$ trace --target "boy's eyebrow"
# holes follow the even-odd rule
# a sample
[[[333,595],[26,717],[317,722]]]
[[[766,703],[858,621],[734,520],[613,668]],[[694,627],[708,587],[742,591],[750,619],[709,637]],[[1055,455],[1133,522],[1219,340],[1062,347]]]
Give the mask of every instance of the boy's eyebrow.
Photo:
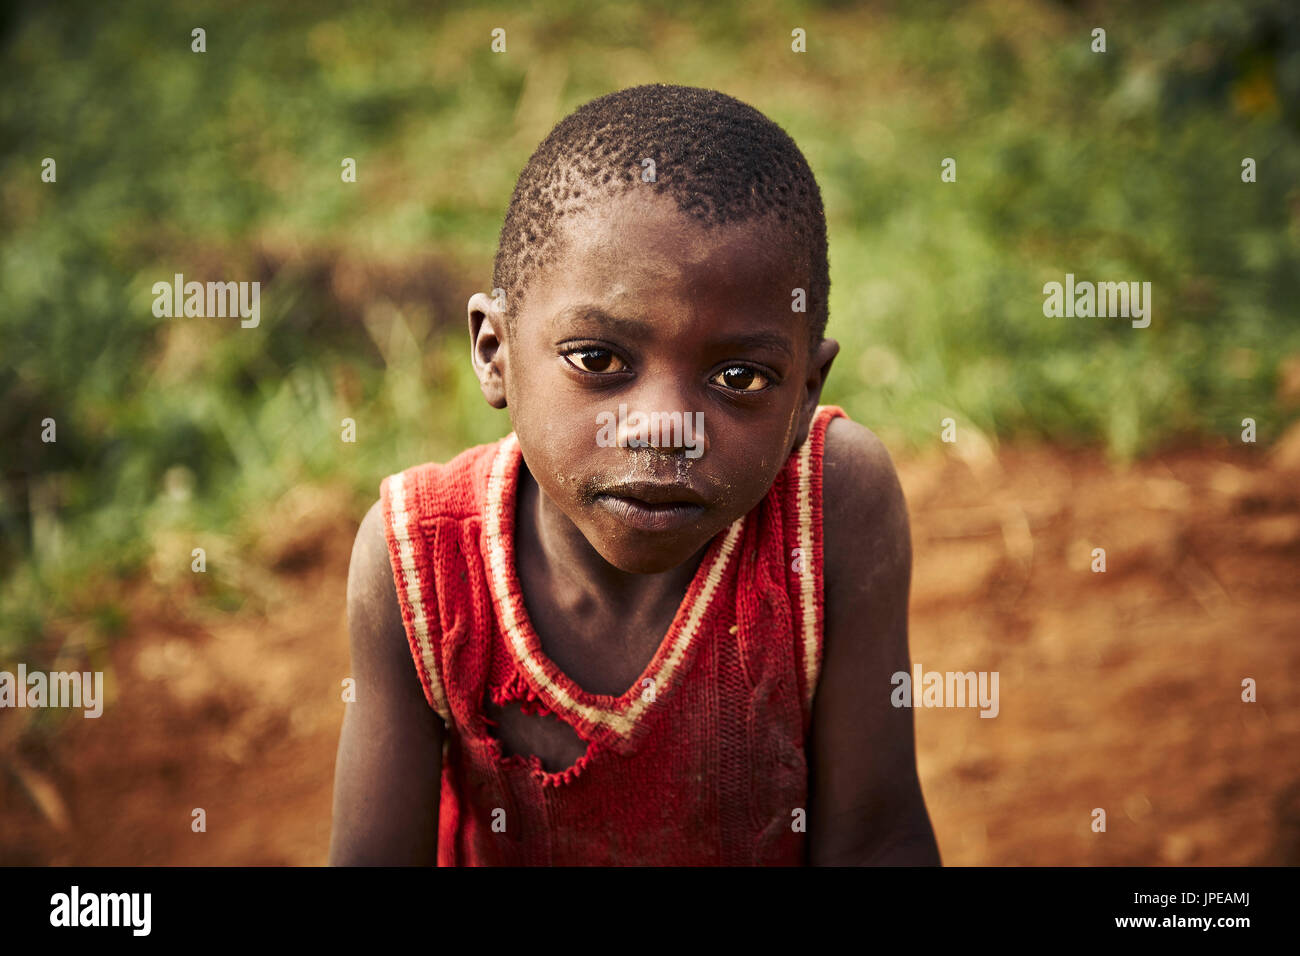
[[[729,337],[723,344],[729,347],[767,349],[780,352],[793,359],[793,351],[787,337],[772,332],[756,331]]]
[[[646,335],[653,327],[653,323],[642,320],[613,316],[597,306],[577,306],[560,311],[554,318],[564,321],[588,321],[599,324],[615,332],[631,337]],[[794,352],[787,337],[774,332],[756,330],[730,336],[718,344],[723,347],[736,348],[769,349],[793,358]]]
[[[561,321],[589,321],[609,328],[613,331],[632,336],[648,332],[652,327],[651,323],[641,320],[613,316],[597,306],[574,306],[560,311],[554,318]]]

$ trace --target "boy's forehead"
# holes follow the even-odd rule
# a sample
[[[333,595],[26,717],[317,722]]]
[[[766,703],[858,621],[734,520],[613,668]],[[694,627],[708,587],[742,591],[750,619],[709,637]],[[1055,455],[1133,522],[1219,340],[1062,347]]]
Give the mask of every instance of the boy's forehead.
[[[533,276],[528,301],[550,313],[577,297],[624,310],[672,304],[672,300],[689,300],[701,308],[728,303],[746,308],[789,312],[793,287],[807,287],[796,258],[791,255],[789,238],[771,220],[759,218],[718,225],[707,225],[680,211],[675,201],[665,196],[633,189],[627,194],[604,198],[563,221],[556,255]]]

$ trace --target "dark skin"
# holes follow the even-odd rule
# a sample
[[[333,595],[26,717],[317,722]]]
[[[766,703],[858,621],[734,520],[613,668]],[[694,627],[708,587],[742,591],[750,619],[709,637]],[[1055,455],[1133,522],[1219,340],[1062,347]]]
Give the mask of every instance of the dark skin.
[[[511,326],[482,292],[468,302],[473,361],[486,400],[509,411],[523,456],[516,520],[516,558],[528,612],[546,654],[584,690],[616,696],[627,690],[653,658],[712,538],[761,502],[787,458],[804,440],[838,346],[833,340],[811,341],[805,317],[791,311],[791,289],[809,285],[775,228],[762,220],[704,228],[656,193],[636,191],[602,201],[580,216],[566,217],[559,253],[533,276]],[[888,454],[869,429],[839,418],[828,427],[824,463],[825,601],[824,655],[809,738],[808,863],[816,865],[939,864],[938,851],[916,774],[911,709],[890,706],[891,674],[909,668],[906,615],[912,558],[905,502]],[[349,620],[357,695],[345,714],[337,765],[331,864],[434,863],[443,726],[422,695],[401,621],[377,504],[358,531],[349,578]],[[622,403],[631,409],[704,413],[703,454],[693,459],[681,448],[601,447],[596,417]],[[536,754],[549,771],[572,765],[586,744],[559,718],[526,715],[514,707],[491,711],[506,753]],[[617,498],[648,496],[676,502],[690,513],[668,530],[642,530],[619,518]]]

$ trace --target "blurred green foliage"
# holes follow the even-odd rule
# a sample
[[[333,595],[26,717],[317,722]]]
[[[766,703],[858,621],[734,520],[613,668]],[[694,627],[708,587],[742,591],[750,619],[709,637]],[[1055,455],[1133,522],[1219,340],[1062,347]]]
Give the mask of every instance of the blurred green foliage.
[[[300,483],[344,484],[362,509],[385,474],[504,434],[509,422],[481,401],[467,361],[464,299],[488,285],[497,232],[516,174],[550,126],[578,104],[609,90],[654,80],[719,88],[757,106],[785,127],[803,148],[824,190],[832,251],[831,334],[844,345],[825,395],[898,445],[932,444],[946,415],[995,435],[1102,444],[1124,458],[1185,437],[1235,435],[1249,414],[1267,442],[1285,422],[1275,398],[1279,359],[1300,349],[1300,11],[1291,2],[1090,4],[993,0],[970,4],[737,2],[591,5],[558,3],[398,4],[27,3],[7,8],[0,23],[6,77],[0,107],[0,531],[0,657],[41,637],[53,616],[120,628],[119,582],[155,562],[188,569],[191,543],[221,535],[229,554],[199,587],[224,606],[239,602],[230,569],[253,543],[255,517]],[[262,325],[246,331],[233,319],[155,319],[150,286],[178,271],[188,278],[262,281]],[[1112,319],[1045,319],[1041,287],[1069,272],[1081,279],[1153,282],[1153,324],[1143,331]],[[489,51],[491,29],[507,28],[507,54]],[[341,158],[356,158],[358,183],[340,182]],[[1240,182],[1244,156],[1258,161],[1258,183]],[[808,53],[791,53],[790,30],[806,29]],[[57,160],[57,183],[40,182],[42,158]],[[957,159],[957,182],[939,182],[943,158]],[[357,443],[339,441],[343,417],[357,421]],[[1089,50],[1095,26],[1107,29],[1107,53]],[[207,53],[191,53],[192,28],[206,29]],[[57,443],[40,441],[43,419],[57,421]]]

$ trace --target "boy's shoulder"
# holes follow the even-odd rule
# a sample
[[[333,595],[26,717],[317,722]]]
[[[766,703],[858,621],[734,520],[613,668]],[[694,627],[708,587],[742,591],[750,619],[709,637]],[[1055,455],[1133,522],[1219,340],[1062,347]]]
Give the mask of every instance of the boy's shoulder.
[[[896,474],[892,460],[883,442],[871,429],[846,416],[831,418],[826,427],[823,461],[823,480],[825,484],[825,494],[829,497],[833,491],[850,492],[864,484],[876,486],[885,479]]]
[[[822,499],[826,584],[829,589],[837,579],[862,581],[862,574],[874,574],[901,564],[910,568],[910,539],[906,503],[893,461],[883,443],[870,429],[846,417],[836,417],[827,424],[822,465]]]

